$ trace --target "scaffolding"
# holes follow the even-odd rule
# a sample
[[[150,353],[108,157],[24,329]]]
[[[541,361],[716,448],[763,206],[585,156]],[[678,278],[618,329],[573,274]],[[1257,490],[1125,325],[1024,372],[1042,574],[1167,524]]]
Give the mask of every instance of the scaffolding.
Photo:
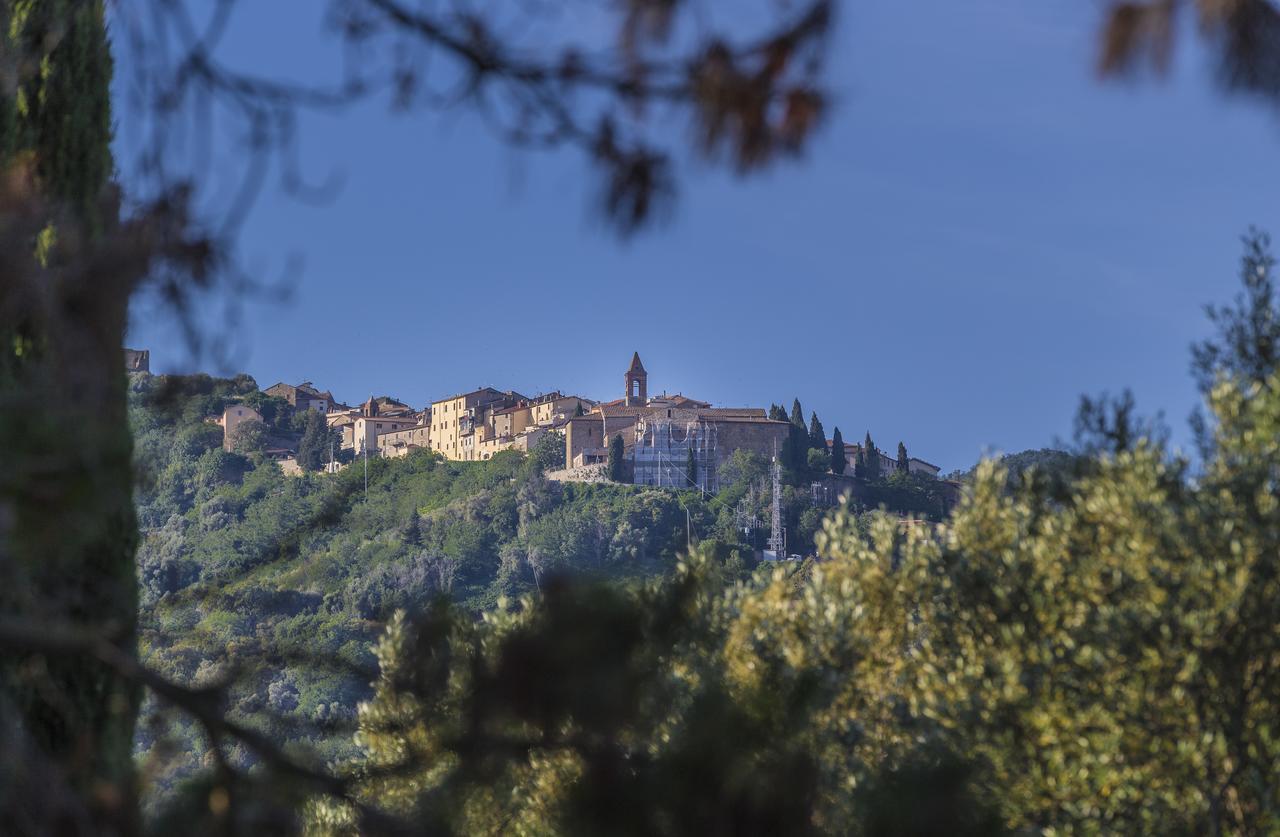
[[[637,422],[634,453],[634,484],[681,488],[696,488],[704,493],[714,493],[718,488],[716,461],[717,429],[715,423],[691,419],[661,417],[657,418],[644,418]],[[696,474],[688,473],[688,463],[692,451]]]

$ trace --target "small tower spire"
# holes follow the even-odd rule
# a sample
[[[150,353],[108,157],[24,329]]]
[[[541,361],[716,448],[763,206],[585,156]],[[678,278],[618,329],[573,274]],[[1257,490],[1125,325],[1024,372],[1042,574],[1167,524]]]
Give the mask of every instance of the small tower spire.
[[[625,404],[629,406],[642,406],[647,403],[647,373],[639,357],[638,352],[634,352],[630,366],[624,376],[626,388]]]

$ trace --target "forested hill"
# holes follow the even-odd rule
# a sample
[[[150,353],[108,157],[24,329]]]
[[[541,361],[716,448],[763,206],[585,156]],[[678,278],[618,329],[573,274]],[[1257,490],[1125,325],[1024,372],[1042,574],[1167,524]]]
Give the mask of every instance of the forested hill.
[[[142,533],[138,562],[141,587],[144,659],[155,669],[182,682],[202,682],[236,671],[235,714],[246,721],[268,715],[306,722],[350,721],[372,678],[372,646],[384,622],[396,609],[417,610],[442,593],[476,615],[535,590],[556,571],[594,575],[627,584],[669,572],[691,542],[721,564],[728,579],[749,577],[768,531],[741,527],[744,519],[768,522],[767,462],[741,451],[720,474],[726,489],[716,496],[628,485],[557,483],[543,478],[544,467],[556,457],[557,435],[529,455],[507,452],[477,463],[447,462],[425,451],[397,460],[369,459],[366,495],[364,462],[337,473],[285,477],[273,461],[223,451],[221,428],[207,420],[233,401],[249,402],[283,434],[302,426],[285,402],[263,397],[252,378],[134,376],[131,382],[130,409],[141,483],[136,494]],[[828,509],[813,504],[807,488],[785,487],[784,503],[792,551],[805,552]],[[332,757],[349,744],[350,736],[328,736],[319,755]],[[279,662],[293,658],[323,658],[335,664],[320,669]],[[144,756],[163,737],[147,727],[140,739]],[[273,735],[318,741],[312,734],[273,728]]]
[[[369,460],[367,495],[363,463],[333,475],[284,476],[275,462],[222,451],[222,429],[206,420],[230,401],[252,397],[258,390],[252,379],[133,377],[131,412],[141,484],[136,495],[143,536],[138,555],[144,659],[151,667],[182,682],[204,682],[237,671],[234,714],[242,720],[281,717],[307,723],[353,720],[356,703],[368,695],[374,638],[395,609],[419,610],[440,593],[477,612],[536,589],[545,574],[563,569],[629,581],[668,571],[687,540],[685,504],[694,536],[716,529],[718,508],[697,498],[626,486],[557,484],[544,480],[538,454],[505,453],[483,463],[447,463],[426,451],[398,460]],[[139,744],[144,758],[165,737],[145,726]],[[280,664],[287,658],[325,658],[337,664],[323,668]],[[350,735],[327,736],[328,748],[349,747]],[[193,730],[176,729],[179,753]],[[179,760],[165,767],[183,774],[192,766]],[[312,732],[295,735],[310,744],[321,740]],[[286,739],[296,734],[276,727],[268,732]]]

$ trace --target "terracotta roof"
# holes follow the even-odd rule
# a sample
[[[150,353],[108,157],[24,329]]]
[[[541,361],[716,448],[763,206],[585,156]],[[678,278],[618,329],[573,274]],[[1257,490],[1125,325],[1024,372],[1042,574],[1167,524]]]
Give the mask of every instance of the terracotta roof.
[[[701,411],[696,414],[700,420],[716,423],[744,423],[767,424],[782,426],[791,423],[770,419],[766,416],[744,415],[730,415],[708,414]]]

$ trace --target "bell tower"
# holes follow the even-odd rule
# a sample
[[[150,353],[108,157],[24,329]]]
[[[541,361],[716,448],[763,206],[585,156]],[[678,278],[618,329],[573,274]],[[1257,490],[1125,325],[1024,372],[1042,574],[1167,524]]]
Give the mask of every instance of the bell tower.
[[[637,352],[636,352],[624,377],[626,388],[625,405],[630,406],[644,406],[647,402],[647,373],[642,364]]]

